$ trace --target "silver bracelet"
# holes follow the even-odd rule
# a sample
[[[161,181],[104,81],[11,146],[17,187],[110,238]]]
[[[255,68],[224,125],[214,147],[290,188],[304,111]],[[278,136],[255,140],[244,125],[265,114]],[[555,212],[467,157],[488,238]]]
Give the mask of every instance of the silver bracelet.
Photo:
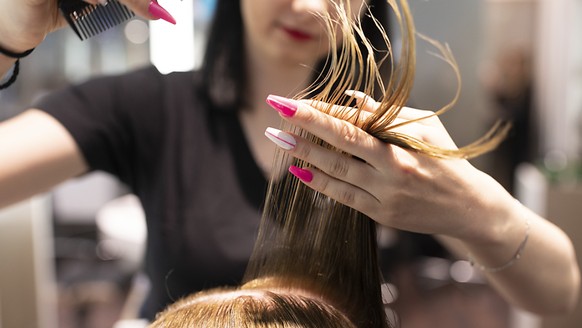
[[[506,269],[514,265],[521,257],[524,249],[528,240],[530,232],[530,227],[529,218],[525,220],[526,227],[525,236],[513,256],[509,261],[502,265],[495,267],[488,267],[478,263],[474,260],[469,253],[469,259],[470,265],[482,271],[491,273],[495,273]]]

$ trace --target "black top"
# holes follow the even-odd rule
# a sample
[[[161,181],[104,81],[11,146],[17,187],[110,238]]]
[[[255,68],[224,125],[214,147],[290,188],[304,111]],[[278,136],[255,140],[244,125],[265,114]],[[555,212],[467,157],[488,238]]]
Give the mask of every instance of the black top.
[[[266,181],[252,157],[235,111],[226,111],[212,108],[199,91],[201,83],[198,73],[176,73],[161,75],[153,66],[116,77],[104,77],[48,95],[36,106],[58,119],[75,139],[91,170],[101,170],[111,173],[128,185],[141,201],[147,218],[148,236],[145,269],[152,283],[152,289],[144,307],[143,315],[150,319],[169,302],[194,291],[212,287],[239,284],[251,252],[259,222]]]

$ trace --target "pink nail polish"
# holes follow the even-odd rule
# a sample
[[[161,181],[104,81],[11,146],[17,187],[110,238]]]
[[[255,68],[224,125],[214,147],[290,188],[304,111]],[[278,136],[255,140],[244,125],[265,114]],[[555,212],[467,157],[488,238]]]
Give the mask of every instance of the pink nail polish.
[[[176,21],[172,15],[166,10],[157,3],[157,0],[152,0],[149,5],[148,10],[150,14],[156,18],[161,19],[175,25]]]
[[[289,172],[291,173],[299,179],[304,182],[308,183],[312,181],[313,179],[313,174],[308,170],[304,169],[294,166],[290,166],[289,168]]]
[[[268,104],[279,112],[284,116],[288,117],[292,117],[296,113],[298,104],[296,100],[291,99],[278,96],[274,95],[269,95],[266,100]]]

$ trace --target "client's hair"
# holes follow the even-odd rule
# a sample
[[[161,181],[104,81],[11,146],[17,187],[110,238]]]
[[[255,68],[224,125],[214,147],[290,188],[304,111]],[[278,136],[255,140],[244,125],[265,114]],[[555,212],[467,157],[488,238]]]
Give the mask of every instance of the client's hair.
[[[375,222],[361,213],[311,189],[289,174],[281,176],[282,170],[273,169],[258,237],[241,287],[232,289],[216,289],[195,294],[175,303],[158,316],[152,327],[350,327],[383,328],[392,326],[387,317],[381,291],[381,274],[378,265]],[[326,65],[330,66],[327,74],[321,77],[322,84],[313,85],[302,94],[330,104],[321,111],[330,112],[333,105],[353,105],[353,99],[345,94],[346,89],[356,89],[372,95],[379,87],[384,95],[376,112],[367,116],[347,109],[333,112],[383,141],[432,156],[447,158],[465,158],[478,155],[495,147],[503,137],[508,125],[499,124],[483,138],[468,146],[458,149],[443,149],[393,130],[398,126],[412,122],[394,124],[395,119],[409,97],[415,70],[415,32],[413,20],[406,0],[386,0],[393,10],[400,27],[403,39],[398,63],[393,60],[392,47],[381,24],[376,25],[384,37],[388,49],[380,61],[375,61],[379,51],[372,47],[363,33],[359,19],[353,19],[349,1],[329,1],[335,8],[332,15],[321,17],[328,29],[333,49]],[[277,151],[274,168],[286,168],[291,164],[302,167],[309,164],[290,157],[285,152]],[[294,132],[317,144],[333,149],[321,139],[284,123],[283,128]],[[437,49],[458,75],[457,65],[448,48],[429,40]],[[380,73],[382,65],[390,65],[391,77],[385,85]],[[458,93],[449,104],[437,111],[436,115],[451,108],[458,97]],[[358,47],[358,43],[368,44],[367,52]],[[339,32],[343,41],[335,48]]]
[[[284,289],[279,290],[266,288],[245,290],[245,285],[239,289],[231,288],[220,288],[212,289],[193,294],[171,305],[158,316],[152,327],[182,327],[186,328],[209,327],[224,328],[241,327],[255,328],[259,327],[270,328],[357,328],[342,312],[325,301],[315,297]]]

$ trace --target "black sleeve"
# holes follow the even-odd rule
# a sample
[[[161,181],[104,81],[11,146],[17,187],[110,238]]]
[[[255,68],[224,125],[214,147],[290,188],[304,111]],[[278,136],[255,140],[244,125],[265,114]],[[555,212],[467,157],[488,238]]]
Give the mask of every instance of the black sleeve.
[[[111,173],[130,186],[136,183],[137,168],[148,159],[143,156],[156,156],[152,151],[160,128],[162,100],[161,95],[161,75],[153,66],[123,75],[96,78],[79,85],[66,88],[42,98],[35,106],[53,116],[71,133],[91,170],[101,170]]]

